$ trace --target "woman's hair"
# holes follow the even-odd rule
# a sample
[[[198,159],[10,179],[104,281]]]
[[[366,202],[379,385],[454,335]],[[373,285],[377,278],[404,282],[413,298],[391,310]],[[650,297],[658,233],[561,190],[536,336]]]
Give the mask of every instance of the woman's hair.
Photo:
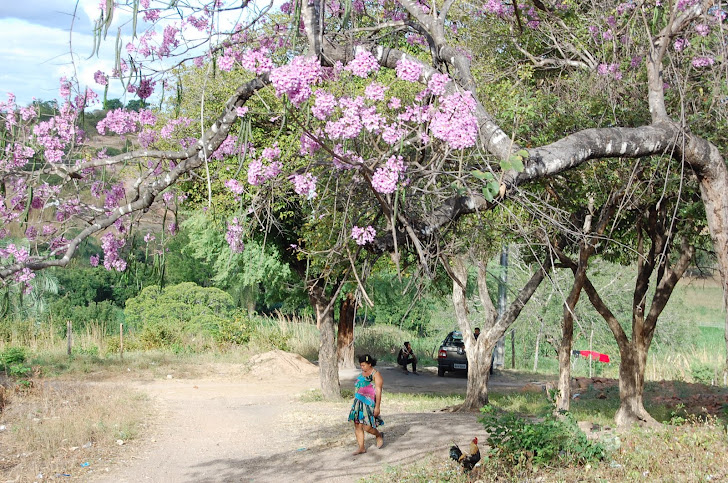
[[[370,355],[368,354],[363,354],[365,355],[361,355],[358,357],[359,363],[367,363],[371,365],[372,366],[376,366],[377,360]]]

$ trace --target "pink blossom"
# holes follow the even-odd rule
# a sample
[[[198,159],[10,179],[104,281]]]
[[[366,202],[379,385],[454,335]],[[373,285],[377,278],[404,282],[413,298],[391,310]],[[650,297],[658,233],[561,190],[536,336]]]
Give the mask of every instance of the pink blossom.
[[[98,254],[94,254],[96,255],[91,255],[89,258],[89,262],[92,267],[96,267],[99,265],[100,257]]]
[[[272,147],[264,148],[261,155],[264,158],[270,161],[277,159],[280,155],[281,151],[279,147],[277,141]]]
[[[321,146],[316,140],[306,133],[302,133],[300,140],[300,154],[305,155],[309,155],[313,154],[321,148]],[[316,137],[320,136],[320,132],[316,132]]]
[[[241,107],[237,107],[236,109],[236,113],[238,117],[244,117],[247,112],[248,112],[249,108],[247,106],[243,106]]]
[[[138,87],[136,91],[137,94],[140,99],[146,99],[150,97],[153,93],[156,82],[151,81],[151,79],[146,78],[141,80]]]
[[[354,59],[347,64],[344,70],[349,71],[354,75],[365,79],[371,72],[377,72],[380,66],[376,58],[368,51],[361,49],[356,52]]]
[[[155,237],[152,233],[147,233],[144,237],[144,239],[145,243],[149,244],[150,242],[155,241],[156,238]]]
[[[167,25],[164,29],[163,34],[163,38],[162,43],[157,50],[158,55],[161,57],[165,57],[171,55],[171,50],[179,45],[179,41],[177,38],[177,34],[179,33],[179,29],[176,27],[171,25]]]
[[[153,111],[146,109],[141,109],[138,114],[138,120],[141,125],[155,125],[157,118]]]
[[[124,238],[116,238],[113,233],[107,233],[101,237],[102,247],[104,254],[104,266],[108,271],[113,269],[120,272],[125,270],[127,265],[126,263],[119,254],[119,250],[124,247],[126,242]]]
[[[319,88],[315,93],[316,98],[314,104],[311,108],[312,115],[320,120],[326,120],[334,111],[336,107],[336,100],[335,96]]]
[[[475,145],[478,133],[478,121],[474,114],[476,105],[474,99],[469,91],[454,93],[448,96],[440,96],[438,108],[434,115],[430,124],[430,133],[436,138],[446,142],[452,149],[463,149]]]
[[[137,128],[137,122],[139,118],[139,114],[133,111],[127,111],[120,108],[108,112],[105,118],[98,122],[96,127],[98,132],[103,135],[106,134],[107,130],[119,135],[136,132]]]
[[[388,194],[393,193],[396,189],[397,183],[402,172],[403,174],[406,170],[402,156],[391,156],[384,166],[377,169],[372,177],[372,188],[379,193]]]
[[[430,91],[433,95],[439,96],[445,93],[446,86],[450,81],[450,77],[446,74],[434,73],[428,82],[428,87]]]
[[[100,70],[99,70],[95,72],[94,77],[95,82],[100,85],[106,86],[108,83],[108,77]]]
[[[167,124],[160,130],[160,137],[164,139],[170,139],[173,131],[180,126],[189,127],[193,121],[192,119],[185,117],[179,117],[181,118],[173,119],[169,120]]]
[[[504,16],[508,14],[512,11],[512,6],[504,4],[503,0],[487,0],[482,8],[484,12],[494,14],[498,16]]]
[[[60,78],[60,88],[59,92],[61,97],[63,98],[67,98],[70,96],[71,90],[71,83],[67,80],[68,79],[64,76]]]
[[[226,53],[225,55],[218,57],[217,64],[220,70],[228,72],[232,70],[234,65],[235,59],[233,56]]]
[[[310,173],[305,173],[307,174],[301,175],[297,174],[292,176],[292,181],[294,185],[294,191],[298,194],[302,196],[306,196],[309,200],[314,198],[317,196],[316,189],[317,178]]]
[[[156,22],[159,18],[160,14],[160,10],[156,9],[149,9],[144,12],[144,17],[143,17],[145,22],[152,23]]]
[[[239,223],[238,217],[234,217],[228,225],[227,230],[225,237],[230,249],[234,253],[242,253],[244,249],[243,237],[244,231],[243,227]]]
[[[365,245],[370,242],[374,241],[376,234],[376,230],[370,225],[364,228],[361,228],[355,225],[352,229],[351,238],[355,241],[357,245]]]
[[[382,132],[382,139],[388,144],[393,146],[399,142],[404,136],[407,132],[403,129],[394,124],[385,125]]]
[[[710,26],[706,24],[699,24],[695,26],[695,29],[698,34],[702,36],[706,36],[709,35],[710,31]]]
[[[392,97],[389,102],[388,105],[389,108],[395,110],[400,108],[401,106],[401,101],[400,99],[396,97]]]
[[[296,107],[300,107],[301,104],[309,98],[312,93],[311,86],[317,84],[322,78],[322,71],[319,61],[314,57],[308,57],[300,56],[294,58],[292,62],[272,70],[270,74],[270,80],[278,96],[287,95],[291,103]]]
[[[690,46],[690,42],[686,39],[682,38],[676,38],[673,45],[675,50],[675,51],[680,52],[686,48]]]
[[[227,157],[234,156],[240,154],[242,150],[242,146],[238,146],[238,137],[234,135],[229,135],[221,144],[218,148],[210,157],[213,159],[221,160]]]
[[[384,101],[384,95],[386,88],[383,84],[375,82],[370,83],[365,89],[365,97],[370,100],[375,101]]]
[[[713,65],[715,60],[711,57],[701,56],[697,56],[699,57],[694,57],[691,62],[692,63],[693,67],[698,68],[709,67]]]
[[[153,130],[149,129],[145,129],[139,133],[137,140],[142,147],[146,149],[150,147],[156,140],[157,133]]]
[[[244,192],[244,186],[238,181],[234,179],[229,179],[231,180],[226,181],[224,185],[232,192],[236,195],[239,196]]]
[[[334,153],[335,155],[332,161],[333,166],[337,169],[342,170],[347,170],[356,168],[363,164],[363,158],[354,152],[346,150],[344,148],[341,144],[337,144],[334,148]]]
[[[406,58],[401,58],[403,59],[398,60],[396,66],[396,73],[399,78],[406,81],[413,82],[417,82],[419,79],[421,73],[422,67],[418,62],[412,61]]]
[[[269,53],[267,49],[253,50],[252,49],[247,51],[242,55],[241,62],[242,67],[247,70],[256,74],[260,74],[271,71],[273,68],[273,63],[269,56]]]

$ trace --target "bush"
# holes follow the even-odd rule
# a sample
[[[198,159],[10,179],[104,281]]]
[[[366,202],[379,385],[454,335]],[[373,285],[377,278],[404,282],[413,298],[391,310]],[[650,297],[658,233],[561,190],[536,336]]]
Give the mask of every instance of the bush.
[[[248,343],[251,338],[252,330],[251,325],[247,318],[239,315],[231,319],[220,319],[218,326],[213,332],[216,341],[223,343],[229,343],[241,345]]]
[[[209,287],[202,287],[190,282],[187,282],[161,289],[157,286],[146,287],[139,296],[129,299],[124,310],[126,322],[131,328],[143,329],[144,327],[156,325],[182,327],[186,330],[192,332],[204,328],[209,329],[219,323],[220,319],[231,318],[234,308],[233,297],[220,289]]]
[[[20,347],[8,347],[4,352],[0,353],[0,362],[5,366],[22,363],[26,360],[27,356],[24,348]]]
[[[488,434],[487,443],[491,448],[491,455],[505,463],[508,467],[516,469],[525,466],[565,466],[590,462],[603,459],[605,455],[604,447],[597,442],[590,441],[578,427],[571,415],[567,413],[562,413],[563,419],[550,414],[540,421],[530,422],[511,413],[499,415],[493,406],[488,405],[481,410],[483,415],[479,420],[484,426]]]
[[[713,369],[710,365],[702,363],[693,363],[690,368],[691,375],[694,382],[708,385],[712,384],[715,378],[715,374]]]

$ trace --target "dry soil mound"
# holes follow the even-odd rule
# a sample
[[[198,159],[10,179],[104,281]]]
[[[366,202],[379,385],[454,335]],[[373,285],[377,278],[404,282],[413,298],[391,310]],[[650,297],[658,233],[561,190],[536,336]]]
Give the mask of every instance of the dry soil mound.
[[[318,374],[318,367],[310,362],[300,355],[279,350],[274,350],[250,358],[250,375],[259,379],[282,378],[286,378],[294,376],[309,375],[314,376]]]

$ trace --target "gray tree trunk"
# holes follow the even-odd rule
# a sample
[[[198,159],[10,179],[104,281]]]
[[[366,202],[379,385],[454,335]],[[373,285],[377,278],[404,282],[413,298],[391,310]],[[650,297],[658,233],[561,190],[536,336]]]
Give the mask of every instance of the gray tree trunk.
[[[336,346],[335,323],[331,307],[330,300],[318,286],[309,287],[309,296],[310,302],[315,311],[317,326],[320,332],[319,359],[319,369],[321,390],[324,398],[333,400],[341,398],[341,390],[338,369],[338,360]]]

